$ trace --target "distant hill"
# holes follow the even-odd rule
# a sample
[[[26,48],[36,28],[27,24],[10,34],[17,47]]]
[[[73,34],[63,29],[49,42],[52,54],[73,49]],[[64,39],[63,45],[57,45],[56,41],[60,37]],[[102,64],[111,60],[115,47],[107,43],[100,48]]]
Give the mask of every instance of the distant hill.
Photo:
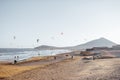
[[[45,45],[43,45],[41,46],[35,47],[35,49],[46,50],[50,50],[57,49],[61,49],[58,47]]]
[[[117,45],[117,44],[107,39],[103,38],[98,38],[100,39],[93,40],[88,42],[84,44],[79,45],[70,47],[58,47],[45,45],[40,46],[36,47],[36,49],[45,50],[58,49],[72,49],[79,50],[88,48],[97,47],[111,47],[115,45]]]
[[[83,49],[95,47],[111,47],[115,45],[117,45],[117,44],[105,38],[98,38],[100,39],[93,40],[88,42],[84,44],[78,45],[72,48],[77,49]]]

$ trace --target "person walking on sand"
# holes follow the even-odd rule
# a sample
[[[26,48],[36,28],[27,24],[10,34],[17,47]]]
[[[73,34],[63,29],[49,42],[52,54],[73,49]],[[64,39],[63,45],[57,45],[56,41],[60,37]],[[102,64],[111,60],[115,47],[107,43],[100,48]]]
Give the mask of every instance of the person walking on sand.
[[[55,61],[56,60],[56,56],[54,56]]]
[[[93,54],[93,60],[95,60],[95,56]]]
[[[71,59],[73,59],[73,55],[72,54]]]

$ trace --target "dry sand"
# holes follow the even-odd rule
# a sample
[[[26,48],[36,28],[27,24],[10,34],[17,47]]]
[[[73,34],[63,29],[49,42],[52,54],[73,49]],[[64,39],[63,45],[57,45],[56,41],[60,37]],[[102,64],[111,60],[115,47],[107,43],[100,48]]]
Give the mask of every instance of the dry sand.
[[[77,56],[75,57],[73,58],[75,59],[70,59],[70,57],[64,60],[62,59],[60,62],[58,59],[58,62],[55,60],[52,61],[52,64],[51,62],[47,63],[45,62],[46,64],[45,65],[41,67],[33,68],[29,70],[24,71],[24,72],[9,76],[8,78],[2,79],[0,80],[120,80],[120,58],[105,59],[89,60],[81,60],[81,57]],[[31,64],[28,66],[24,64],[26,63],[19,65],[16,66],[21,67],[28,67],[37,66],[35,65],[39,66],[43,64],[37,64],[39,63],[33,64]],[[34,63],[33,61],[32,63]],[[27,64],[29,64],[28,62]]]

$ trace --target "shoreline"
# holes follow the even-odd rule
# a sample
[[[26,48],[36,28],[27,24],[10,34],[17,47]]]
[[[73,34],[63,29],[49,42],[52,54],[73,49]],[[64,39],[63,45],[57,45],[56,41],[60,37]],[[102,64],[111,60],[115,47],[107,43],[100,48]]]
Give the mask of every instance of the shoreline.
[[[10,69],[12,68],[11,72],[15,72],[15,74],[11,74],[10,76],[6,77],[1,77],[0,80],[118,80],[120,79],[119,74],[120,76],[120,69],[119,71],[120,65],[120,58],[103,59],[89,60],[82,60],[83,57],[78,56],[74,56],[74,57],[72,60],[70,55],[73,54],[79,54],[79,50],[78,52],[74,52],[70,53],[62,54],[57,55],[57,59],[55,61],[53,56],[49,57],[49,60],[47,57],[47,60],[44,58],[40,60],[37,59],[40,59],[38,58],[33,58],[34,61],[31,61],[26,63],[22,63],[14,65],[7,65],[9,68]],[[2,68],[1,64],[0,67]],[[5,64],[4,66],[6,66]],[[5,71],[4,69],[3,71]],[[15,71],[16,69],[16,73]],[[69,56],[66,56],[67,55]],[[68,58],[65,58],[66,57]],[[62,60],[59,60],[60,59]]]
[[[0,63],[5,63],[3,62],[7,63],[11,63],[9,62],[13,63],[15,59],[17,62],[23,62],[21,61],[25,62],[24,61],[29,59],[33,57],[40,57],[38,56],[42,57],[49,56],[54,56],[58,54],[62,54],[71,52],[73,51],[67,50],[39,50],[37,51],[28,51],[20,52],[16,52],[16,54],[14,54],[10,52],[9,54],[5,55],[0,54],[3,56],[0,56],[1,60],[0,58]],[[11,54],[13,55],[8,55]],[[18,53],[18,54],[17,55],[17,53]]]
[[[26,59],[28,60],[21,62],[16,63],[18,64],[12,64],[7,62],[2,64],[0,64],[0,72],[1,70],[0,75],[0,80],[2,79],[6,79],[7,78],[21,73],[32,70],[38,68],[44,67],[51,64],[59,62],[61,62],[66,59],[70,58],[70,54],[71,53],[61,53],[63,54],[58,54],[54,56],[46,56],[42,57],[44,56],[33,57],[29,59]],[[67,56],[68,57],[65,56],[66,54],[69,55],[69,57]],[[56,57],[56,59],[53,58]],[[10,72],[12,73],[9,73]]]

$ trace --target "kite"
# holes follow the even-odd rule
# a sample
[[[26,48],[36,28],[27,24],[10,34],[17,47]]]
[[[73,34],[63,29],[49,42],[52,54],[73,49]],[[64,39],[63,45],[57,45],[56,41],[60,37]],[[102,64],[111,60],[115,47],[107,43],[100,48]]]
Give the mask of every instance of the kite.
[[[37,39],[37,44],[39,41],[39,39]]]
[[[61,35],[63,35],[63,32],[61,32]]]
[[[16,38],[14,35],[13,39],[15,40]]]

